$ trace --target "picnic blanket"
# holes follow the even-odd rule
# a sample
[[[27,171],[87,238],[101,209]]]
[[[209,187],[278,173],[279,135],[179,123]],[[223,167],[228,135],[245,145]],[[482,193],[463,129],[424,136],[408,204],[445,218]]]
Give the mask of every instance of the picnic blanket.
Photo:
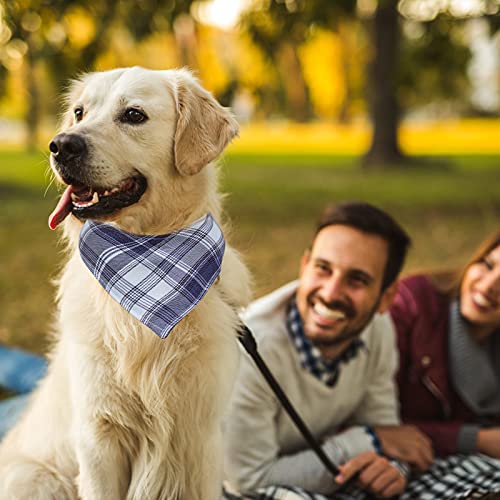
[[[411,478],[406,490],[398,499],[403,500],[453,500],[464,499],[500,500],[500,461],[484,455],[477,454],[475,455],[455,455],[442,459],[436,459],[433,465],[427,472]],[[370,494],[357,488],[350,488],[344,491],[334,493],[330,496],[305,491],[299,488],[283,486],[271,486],[258,490],[250,495],[239,496],[224,491],[223,500],[367,500],[373,498]]]

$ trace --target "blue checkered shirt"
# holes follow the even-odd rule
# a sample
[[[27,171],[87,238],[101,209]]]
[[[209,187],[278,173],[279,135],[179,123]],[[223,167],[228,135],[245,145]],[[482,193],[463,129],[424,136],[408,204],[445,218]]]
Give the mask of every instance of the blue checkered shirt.
[[[287,329],[292,340],[298,352],[302,366],[307,371],[330,387],[334,387],[338,380],[342,363],[347,363],[358,355],[360,349],[365,347],[364,342],[360,339],[354,339],[352,343],[336,359],[332,360],[325,359],[321,354],[319,349],[314,346],[304,333],[302,321],[296,303],[295,296],[289,302],[287,308]]]

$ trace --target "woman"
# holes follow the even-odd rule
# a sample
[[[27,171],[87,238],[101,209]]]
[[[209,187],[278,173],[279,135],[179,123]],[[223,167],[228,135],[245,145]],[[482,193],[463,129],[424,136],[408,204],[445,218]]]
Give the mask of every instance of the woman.
[[[453,274],[415,275],[402,280],[398,284],[397,294],[390,311],[397,330],[400,355],[400,367],[397,379],[399,387],[402,419],[405,423],[414,425],[431,439],[436,456],[443,457],[459,454],[470,455],[480,453],[500,460],[500,230],[482,244],[461,272]],[[492,464],[500,470],[500,462],[488,461]]]

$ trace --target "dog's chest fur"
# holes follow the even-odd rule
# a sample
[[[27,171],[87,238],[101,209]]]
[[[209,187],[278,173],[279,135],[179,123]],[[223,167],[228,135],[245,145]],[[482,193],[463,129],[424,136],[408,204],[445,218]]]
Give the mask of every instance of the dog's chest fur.
[[[129,487],[129,496],[135,491],[153,491],[158,484],[158,499],[173,474],[169,467],[189,469],[179,451],[185,446],[198,447],[209,439],[212,433],[219,433],[218,426],[225,402],[228,397],[237,363],[237,348],[234,334],[238,319],[234,308],[226,302],[220,282],[213,286],[194,310],[176,326],[167,339],[162,340],[119,306],[104,290],[83,264],[76,253],[69,261],[60,281],[64,294],[59,297],[59,323],[65,326],[60,341],[64,348],[68,371],[64,375],[68,380],[72,391],[80,391],[79,403],[81,407],[75,409],[75,414],[98,421],[103,433],[113,432],[130,461],[132,483]],[[189,429],[190,435],[180,436],[184,429]],[[90,408],[93,414],[85,415]]]
[[[148,400],[147,395],[153,398],[152,403],[156,405],[152,391],[148,390],[148,385],[159,388],[165,383],[170,387],[176,383],[184,384],[189,374],[188,364],[205,360],[208,371],[214,360],[235,354],[235,329],[239,320],[234,307],[227,302],[227,297],[220,291],[221,283],[214,284],[197,307],[175,327],[167,338],[162,340],[125,310],[108,295],[83,264],[79,256],[75,254],[70,260],[61,278],[60,285],[64,292],[59,298],[59,320],[64,329],[60,332],[64,340],[75,346],[75,356],[82,358],[91,357],[91,364],[100,366],[105,374],[105,379],[125,388],[127,392],[138,391],[146,404]]]

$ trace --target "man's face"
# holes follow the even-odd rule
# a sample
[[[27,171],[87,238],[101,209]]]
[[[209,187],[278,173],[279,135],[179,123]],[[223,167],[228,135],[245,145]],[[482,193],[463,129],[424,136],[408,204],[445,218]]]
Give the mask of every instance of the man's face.
[[[320,350],[325,357],[336,357],[362,331],[377,311],[382,312],[386,310],[392,299],[394,287],[390,287],[381,294],[381,289],[385,267],[388,256],[388,244],[383,238],[343,225],[332,225],[324,228],[317,234],[311,250],[305,253],[302,259],[299,285],[297,293],[297,306],[303,322],[305,334]]]

